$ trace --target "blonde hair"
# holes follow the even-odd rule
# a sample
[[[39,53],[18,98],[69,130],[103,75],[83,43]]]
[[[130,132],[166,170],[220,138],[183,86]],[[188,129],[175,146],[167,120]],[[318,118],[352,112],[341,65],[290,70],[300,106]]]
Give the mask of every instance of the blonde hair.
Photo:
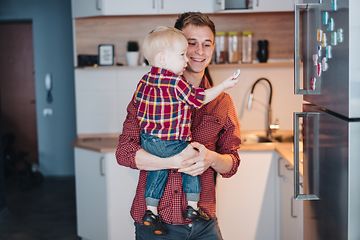
[[[143,54],[146,60],[152,65],[155,57],[159,52],[166,50],[170,50],[179,44],[183,44],[187,46],[187,40],[182,31],[179,30],[173,27],[158,26],[147,35],[144,40],[142,46],[143,50]]]

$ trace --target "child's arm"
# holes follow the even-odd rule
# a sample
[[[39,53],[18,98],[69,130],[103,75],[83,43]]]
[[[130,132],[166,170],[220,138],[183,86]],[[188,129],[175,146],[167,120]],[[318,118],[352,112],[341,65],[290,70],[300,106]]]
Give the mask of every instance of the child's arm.
[[[237,71],[233,73],[231,77],[228,78],[218,85],[211,88],[205,90],[205,95],[204,104],[206,104],[214,99],[220,94],[224,91],[235,86],[238,82],[239,81],[238,77],[240,74],[240,69],[237,70]]]

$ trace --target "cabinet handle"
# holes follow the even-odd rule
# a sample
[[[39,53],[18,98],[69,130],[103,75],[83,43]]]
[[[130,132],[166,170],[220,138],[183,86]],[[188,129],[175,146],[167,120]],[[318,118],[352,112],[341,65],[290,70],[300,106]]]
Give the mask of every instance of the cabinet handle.
[[[291,217],[295,218],[299,217],[295,214],[294,206],[295,208],[294,204],[295,206],[294,202],[294,198],[292,196],[290,200],[291,213]]]
[[[293,167],[289,164],[285,164],[286,169],[290,171],[294,170],[293,169]]]
[[[156,8],[155,3],[156,0],[153,0],[152,3],[152,8],[155,9]]]
[[[104,158],[105,160],[104,156],[102,156],[99,161],[99,166],[100,176],[105,176],[104,165],[103,166],[104,162]]]
[[[161,9],[164,9],[164,0],[161,0]]]
[[[281,174],[281,162],[282,158],[279,157],[278,159],[278,163],[277,168],[278,177],[283,178],[284,176],[285,175]]]
[[[256,7],[259,7],[259,1],[261,0],[257,0],[256,3]]]
[[[102,0],[96,0],[96,9],[100,11],[102,10]]]

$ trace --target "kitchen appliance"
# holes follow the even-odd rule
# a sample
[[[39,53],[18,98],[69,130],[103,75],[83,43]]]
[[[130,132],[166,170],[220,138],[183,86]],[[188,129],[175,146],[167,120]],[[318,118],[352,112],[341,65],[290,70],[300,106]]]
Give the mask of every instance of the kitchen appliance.
[[[303,112],[294,113],[294,196],[298,201],[303,201],[304,215],[304,239],[308,240],[351,239],[360,239],[360,230],[359,226],[360,218],[360,62],[358,58],[360,51],[360,20],[359,16],[360,0],[304,0],[302,4],[295,4],[295,93],[304,95]],[[300,176],[300,151],[303,155],[302,165],[303,177]],[[303,148],[299,149],[301,140]]]

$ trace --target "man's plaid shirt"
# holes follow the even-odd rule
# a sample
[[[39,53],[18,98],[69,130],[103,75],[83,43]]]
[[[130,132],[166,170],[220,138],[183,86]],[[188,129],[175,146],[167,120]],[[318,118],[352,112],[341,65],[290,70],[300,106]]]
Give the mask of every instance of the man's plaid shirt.
[[[162,68],[152,67],[149,73],[143,76],[137,86],[134,98],[137,108],[137,117],[140,122],[141,129],[146,133],[158,137],[163,140],[176,140],[191,141],[191,136],[190,128],[191,122],[191,107],[200,108],[203,104],[205,96],[205,90],[202,88],[197,88],[188,83],[182,76],[177,75],[172,72]]]

